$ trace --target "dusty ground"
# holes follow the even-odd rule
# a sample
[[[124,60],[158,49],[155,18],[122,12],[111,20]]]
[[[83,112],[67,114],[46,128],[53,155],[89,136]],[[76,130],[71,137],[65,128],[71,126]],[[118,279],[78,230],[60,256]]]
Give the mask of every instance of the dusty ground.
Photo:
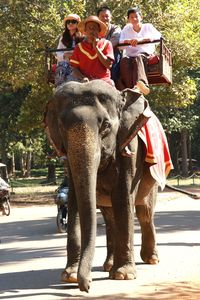
[[[57,234],[55,220],[56,212],[56,207],[53,203],[52,194],[43,194],[39,193],[32,197],[25,195],[18,200],[16,194],[12,199],[11,215],[8,217],[0,215],[0,234],[1,238],[0,251],[0,299],[49,299],[93,299],[104,300],[122,299],[165,300],[169,299],[178,300],[187,299],[200,300],[200,200],[194,200],[185,195],[169,192],[159,193],[155,216],[155,220],[157,231],[157,240],[160,259],[160,264],[153,266],[143,264],[140,257],[140,232],[137,221],[135,231],[135,256],[137,268],[137,279],[132,281],[116,281],[108,279],[108,274],[102,271],[102,266],[105,256],[105,227],[98,211],[98,225],[95,254],[92,273],[93,279],[89,295],[78,290],[76,284],[60,284],[60,274],[66,262],[65,256],[66,234]],[[26,205],[21,203],[25,198],[26,196]],[[47,205],[35,205],[42,202]],[[198,188],[196,192],[200,192]]]
[[[17,205],[22,205],[22,206],[26,205],[45,204],[43,205],[50,204],[54,204],[54,197],[56,193],[57,185],[52,185],[50,186],[39,186],[27,188],[28,187],[13,188],[11,192],[11,200],[12,204]]]

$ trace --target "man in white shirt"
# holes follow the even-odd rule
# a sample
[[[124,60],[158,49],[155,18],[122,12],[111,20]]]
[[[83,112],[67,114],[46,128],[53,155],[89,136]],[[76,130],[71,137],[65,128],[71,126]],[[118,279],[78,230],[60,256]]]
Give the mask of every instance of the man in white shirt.
[[[10,187],[3,178],[0,177],[0,190],[3,189],[8,189]]]
[[[125,55],[121,61],[120,70],[121,80],[125,87],[129,88],[133,88],[137,91],[146,95],[150,92],[150,91],[146,74],[146,68],[147,58],[155,52],[155,43],[147,44],[140,44],[138,43],[150,42],[161,38],[161,34],[152,24],[148,23],[142,23],[142,16],[139,9],[136,7],[134,8],[130,8],[127,13],[128,21],[129,22],[122,30],[120,36],[120,43],[131,44],[125,47]]]

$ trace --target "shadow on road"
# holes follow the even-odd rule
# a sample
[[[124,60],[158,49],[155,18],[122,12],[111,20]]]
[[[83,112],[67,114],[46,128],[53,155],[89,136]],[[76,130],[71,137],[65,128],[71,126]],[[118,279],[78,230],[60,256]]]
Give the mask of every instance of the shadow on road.
[[[84,293],[80,296],[77,284],[60,284],[58,280],[61,270],[57,269],[55,270],[47,269],[48,270],[22,272],[6,274],[0,276],[1,288],[0,295],[0,299],[4,300],[9,299],[28,299],[31,297],[39,297],[36,299],[43,299],[44,296],[53,296],[59,299],[74,299],[78,300],[83,299],[106,300],[113,300],[117,299],[124,300],[130,299],[135,300],[167,300],[171,299],[176,300],[189,300],[193,299],[198,300],[200,295],[200,287],[189,282],[162,282],[155,285],[152,290],[152,285],[141,285],[138,291],[133,289],[132,295],[123,293],[109,295],[107,294],[99,296],[89,297]],[[8,291],[2,287],[6,284],[7,286],[9,281],[9,296],[4,295]],[[106,292],[109,292],[109,280],[108,280]],[[101,279],[97,279],[94,281],[101,281],[107,279],[102,277]],[[74,290],[77,290],[77,294],[74,294]],[[48,276],[50,272],[52,276]],[[72,289],[73,293],[70,293]]]
[[[0,235],[1,239],[4,239],[4,242],[9,242],[11,237],[25,241],[47,240],[54,235],[54,238],[63,238],[63,234],[56,234],[56,217],[49,217],[39,220],[22,221],[14,222],[9,222],[9,218],[7,223],[2,223],[0,227]],[[156,231],[159,233],[178,231],[191,230],[200,230],[200,224],[199,220],[200,216],[200,211],[168,211],[156,212],[154,219],[155,219]],[[97,214],[98,226],[98,235],[105,235],[105,228],[103,220],[100,213]],[[140,229],[136,218],[135,217],[136,223],[135,232],[140,232]],[[28,233],[31,232],[31,235]]]
[[[156,212],[155,215],[155,219],[156,231],[159,233],[178,231],[181,231],[200,230],[200,221],[199,223],[200,216],[200,212],[198,211],[194,211],[190,210],[192,211],[168,211]]]
[[[8,244],[15,240],[34,242],[55,239],[66,238],[67,234],[56,234],[56,229],[55,218],[52,217],[39,220],[21,221],[14,222],[8,222],[0,225],[0,235],[2,244]],[[155,221],[157,233],[167,233],[181,231],[200,231],[200,224],[199,220],[200,216],[200,211],[165,211],[155,213]],[[41,248],[33,253],[30,242],[30,247],[23,249],[9,248],[1,251],[1,262],[10,262],[13,256],[12,254],[15,253],[16,261],[23,261],[39,257],[56,257],[61,255],[64,247],[53,247]],[[199,246],[199,243],[191,243],[191,241],[181,242],[174,243],[170,242],[166,243],[158,243],[159,246]],[[105,227],[100,213],[98,215],[98,224],[97,228],[98,236],[105,235]],[[140,228],[136,220],[135,232],[140,234]]]

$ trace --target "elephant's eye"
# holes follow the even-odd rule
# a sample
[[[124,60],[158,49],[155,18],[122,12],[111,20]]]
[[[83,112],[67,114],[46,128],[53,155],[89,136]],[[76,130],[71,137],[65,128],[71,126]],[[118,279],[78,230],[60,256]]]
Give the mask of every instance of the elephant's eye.
[[[102,124],[100,129],[100,133],[102,136],[103,138],[105,136],[110,132],[111,128],[111,124],[109,120],[104,120]]]

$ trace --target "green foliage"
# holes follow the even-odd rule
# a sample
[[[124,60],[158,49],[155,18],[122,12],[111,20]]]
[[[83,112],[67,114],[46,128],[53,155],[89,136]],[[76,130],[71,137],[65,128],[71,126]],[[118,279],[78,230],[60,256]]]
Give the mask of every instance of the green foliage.
[[[1,109],[0,120],[0,152],[2,157],[5,157],[5,153],[9,152],[9,148],[11,144],[15,144],[20,140],[20,136],[18,131],[16,127],[17,118],[20,113],[21,106],[29,91],[29,88],[26,87],[22,89],[18,89],[17,91],[13,91],[12,87],[10,86],[5,86],[1,85],[1,89],[3,89],[5,94],[1,93],[0,94],[0,105]]]
[[[43,84],[39,85],[38,83],[33,83],[31,89],[30,93],[28,95],[22,105],[21,108],[20,114],[18,118],[18,127],[24,132],[28,133],[34,129],[42,129],[43,127],[43,114],[45,110],[45,106],[48,99],[49,100],[52,95],[52,87],[47,84]]]
[[[44,144],[44,136],[42,123],[43,113],[47,102],[52,94],[52,87],[46,83],[46,74],[44,49],[47,44],[50,47],[56,47],[58,38],[63,30],[63,17],[74,10],[82,15],[84,10],[83,1],[43,0],[34,0],[30,1],[24,0],[17,1],[3,1],[0,5],[0,25],[1,29],[0,42],[1,46],[0,51],[0,76],[3,83],[0,87],[0,100],[1,106],[0,127],[1,131],[0,139],[3,150],[0,152],[4,160],[13,152],[26,151],[36,152],[40,154],[43,148],[42,144],[35,141],[41,141],[41,131],[43,135],[42,139]],[[26,93],[20,94],[20,90],[26,90]]]
[[[81,14],[83,10],[83,1],[70,1],[36,0],[28,1],[21,0],[17,1],[10,1],[0,5],[0,25],[2,33],[0,37],[1,46],[0,63],[2,66],[0,73],[5,82],[10,83],[15,89],[25,85],[30,84],[32,85],[32,82],[37,82],[41,85],[44,81],[44,52],[38,52],[37,49],[44,49],[47,44],[50,47],[54,47],[57,45],[57,41],[63,29],[63,17],[71,12],[72,7]]]

